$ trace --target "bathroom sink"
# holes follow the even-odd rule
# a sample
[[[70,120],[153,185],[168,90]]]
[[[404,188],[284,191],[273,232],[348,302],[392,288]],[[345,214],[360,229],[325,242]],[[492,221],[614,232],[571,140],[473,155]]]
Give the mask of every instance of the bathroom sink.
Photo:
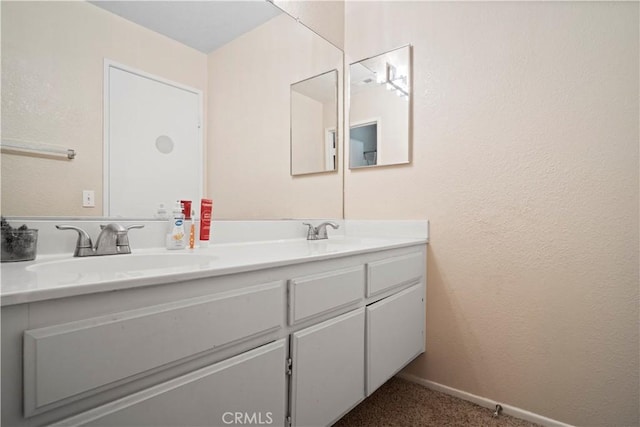
[[[74,258],[38,263],[31,265],[26,269],[41,275],[51,277],[89,275],[93,274],[102,276],[123,275],[134,275],[147,272],[166,273],[205,268],[218,258],[210,255],[183,253],[159,253],[157,254],[136,254],[101,256]]]
[[[355,245],[360,244],[362,240],[358,238],[353,238],[335,237],[333,238],[324,239],[318,240],[307,240],[308,244],[317,245],[330,244],[338,246]]]
[[[338,236],[336,237],[319,240],[308,240],[307,243],[308,248],[311,254],[333,253],[354,250],[363,249],[379,241],[375,239]]]

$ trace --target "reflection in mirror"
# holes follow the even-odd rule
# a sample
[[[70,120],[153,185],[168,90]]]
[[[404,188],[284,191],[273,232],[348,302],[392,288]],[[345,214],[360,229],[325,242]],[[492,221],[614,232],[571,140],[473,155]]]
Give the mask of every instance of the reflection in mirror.
[[[411,63],[410,45],[389,52],[351,64],[350,69],[350,98],[349,119],[350,129],[349,152],[349,166],[352,169],[356,168],[410,163]]]
[[[142,1],[96,2],[72,1],[36,1],[32,2],[3,2],[1,18],[2,137],[10,139],[43,143],[76,150],[75,160],[47,155],[30,155],[2,150],[1,186],[2,214],[9,216],[104,217],[108,212],[104,204],[103,183],[112,167],[105,160],[104,135],[105,59],[202,93],[204,115],[194,124],[201,130],[205,155],[167,167],[155,168],[144,162],[137,176],[126,179],[126,191],[134,196],[142,191],[140,185],[144,181],[153,186],[158,175],[171,176],[178,182],[186,170],[204,170],[206,178],[201,178],[204,196],[218,200],[217,218],[238,218],[267,219],[301,217],[335,217],[334,212],[341,212],[341,180],[327,175],[323,182],[292,182],[289,169],[289,93],[292,82],[336,67],[341,73],[342,52],[268,1]],[[312,205],[312,213],[273,200],[289,200],[292,190],[304,195],[312,185],[331,202],[331,212],[321,210],[326,206]],[[170,130],[156,129],[146,144],[153,154],[166,159],[177,154],[181,146]],[[84,190],[95,191],[95,207],[82,207]],[[266,180],[272,183],[269,200],[258,200],[259,190]],[[134,215],[139,218],[151,218],[157,210],[157,203],[152,204]],[[269,159],[255,163],[251,174],[246,173],[246,161]],[[132,125],[139,122],[133,113],[127,113]],[[167,119],[153,121],[163,127]],[[311,205],[304,199],[299,206]],[[170,208],[174,200],[165,200]],[[331,51],[331,60],[324,58]]]
[[[275,18],[247,34],[218,49],[209,56],[208,69],[209,81],[208,126],[208,153],[207,182],[210,194],[217,206],[218,218],[247,219],[342,217],[342,178],[339,155],[337,172],[306,175],[302,178],[291,175],[291,84],[336,69],[339,76],[343,76],[344,52],[287,15]],[[338,133],[342,141],[343,126],[339,126]],[[338,105],[342,107],[340,85]],[[340,120],[344,116],[340,108]]]
[[[2,214],[13,216],[114,216],[152,218],[161,202],[170,208],[179,193],[185,199],[201,197],[204,181],[202,147],[204,143],[203,102],[206,98],[208,53],[231,39],[283,13],[269,2],[243,2],[107,1],[90,3],[81,1],[2,2],[2,137],[74,148],[78,152],[73,162],[2,152]],[[105,70],[106,60],[140,72],[144,78],[122,82],[117,89],[108,79],[113,73]],[[114,177],[123,181],[115,189],[117,195],[125,196],[122,209],[110,205],[113,200],[103,189],[103,183],[113,185]],[[83,206],[82,194],[87,189],[95,194],[95,206]],[[190,188],[183,192],[166,191],[166,179]],[[122,141],[122,150],[114,152],[108,137]],[[156,141],[164,134],[176,144],[170,152],[166,140]],[[189,143],[175,131],[180,122],[185,124],[180,132],[189,136]],[[194,93],[206,94],[191,102],[183,98]],[[159,79],[154,88],[141,86],[152,82],[148,76]],[[189,92],[171,91],[179,86],[189,87]]]
[[[357,167],[372,166],[377,164],[377,144],[379,137],[378,119],[374,121],[363,123],[364,124],[352,123],[350,130],[350,164],[352,168]]]
[[[106,216],[128,218],[148,217],[162,207],[171,209],[177,200],[199,201],[203,196],[202,189],[203,179],[202,164],[203,150],[201,121],[203,104],[202,91],[183,86],[115,63],[107,62],[105,66],[104,137],[104,168],[103,172],[104,212]],[[137,191],[129,191],[134,184]],[[179,165],[191,165],[187,169]]]
[[[298,175],[331,171],[335,171],[337,167],[338,102],[337,92],[338,88],[338,74],[336,69],[323,74],[292,84],[291,91],[291,175]]]

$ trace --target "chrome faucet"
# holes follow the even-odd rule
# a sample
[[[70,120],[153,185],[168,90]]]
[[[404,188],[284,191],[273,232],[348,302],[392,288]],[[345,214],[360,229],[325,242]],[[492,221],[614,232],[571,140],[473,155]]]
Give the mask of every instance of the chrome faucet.
[[[131,252],[128,237],[128,230],[138,228],[143,228],[145,225],[132,225],[127,227],[114,223],[106,225],[101,225],[101,231],[96,241],[95,247],[93,246],[92,241],[88,233],[84,230],[78,227],[67,225],[55,225],[58,230],[73,230],[78,233],[78,237],[74,253],[74,257],[80,257],[123,254],[130,254]]]
[[[326,227],[330,226],[335,229],[339,229],[339,225],[333,222],[324,222],[319,225],[315,228],[312,224],[306,223],[302,224],[308,226],[307,240],[315,240],[328,239]]]

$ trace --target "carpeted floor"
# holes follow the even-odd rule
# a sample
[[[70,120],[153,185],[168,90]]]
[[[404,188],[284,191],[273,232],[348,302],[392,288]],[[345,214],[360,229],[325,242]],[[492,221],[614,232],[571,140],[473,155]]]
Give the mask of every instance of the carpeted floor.
[[[476,426],[489,427],[496,426],[525,427],[538,426],[532,423],[502,414],[497,418],[493,418],[493,411],[464,400],[431,390],[420,385],[394,377],[337,422],[333,427],[375,427],[379,426],[398,427],[429,426]]]

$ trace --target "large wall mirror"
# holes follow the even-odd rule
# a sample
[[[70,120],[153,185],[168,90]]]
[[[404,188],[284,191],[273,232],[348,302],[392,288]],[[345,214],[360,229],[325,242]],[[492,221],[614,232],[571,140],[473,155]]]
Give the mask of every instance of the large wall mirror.
[[[2,157],[1,180],[2,214],[7,216],[102,217],[109,213],[103,201],[103,183],[111,175],[126,175],[126,189],[137,203],[135,195],[144,192],[143,184],[161,187],[157,176],[168,176],[179,182],[184,171],[200,170],[203,196],[215,199],[214,217],[226,219],[265,219],[339,216],[342,211],[341,175],[331,173],[299,180],[291,176],[289,134],[291,84],[335,69],[339,80],[342,76],[343,52],[268,1],[51,1],[29,2],[2,2]],[[132,162],[125,160],[114,171],[105,160],[105,100],[114,94],[105,88],[105,60],[165,82],[203,95],[200,107],[189,108],[200,115],[190,124],[197,127],[202,149],[195,156],[156,168],[150,160],[134,157],[145,150],[125,150]],[[171,130],[157,130],[151,137],[131,137],[130,145],[146,139],[152,153],[166,160],[181,147]],[[4,148],[5,139],[75,150],[75,158],[39,152],[19,152]],[[159,204],[152,202],[127,217],[152,218]],[[93,190],[93,207],[83,207],[83,190]],[[136,107],[122,116],[132,126],[138,124]],[[304,199],[313,187],[325,202],[321,204]],[[149,118],[160,127],[170,120]],[[324,163],[325,151],[316,153]],[[120,104],[127,105],[126,90]],[[118,173],[136,168],[138,173]],[[262,191],[267,182],[270,192]],[[291,203],[292,195],[299,203]]]
[[[335,171],[337,167],[338,111],[338,73],[336,69],[291,85],[291,175],[298,175]]]
[[[407,46],[350,64],[349,146],[349,169],[410,163],[411,145],[410,141],[411,89],[411,46]]]

